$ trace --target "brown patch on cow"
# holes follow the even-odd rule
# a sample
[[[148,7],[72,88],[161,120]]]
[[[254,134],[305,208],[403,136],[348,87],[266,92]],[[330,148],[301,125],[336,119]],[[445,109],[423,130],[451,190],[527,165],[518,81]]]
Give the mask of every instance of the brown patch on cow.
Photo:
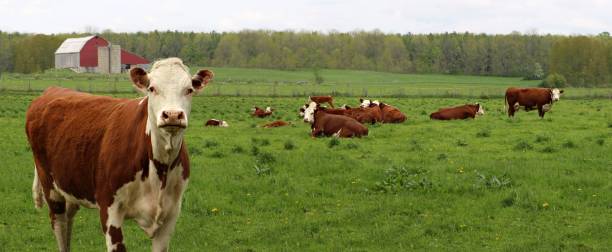
[[[211,119],[205,122],[205,126],[219,126],[223,123],[222,122],[221,120]]]
[[[444,108],[440,109],[436,112],[430,114],[430,119],[437,120],[453,120],[458,119],[475,118],[475,117],[480,105],[476,104],[468,104],[449,108]]]
[[[518,103],[519,106],[523,106],[526,111],[532,110],[537,108],[539,113],[538,113],[541,118],[543,118],[546,111],[543,110],[543,106],[547,104],[552,105],[552,89],[548,88],[507,88],[505,96],[505,105],[508,106],[508,116],[513,117],[516,111],[514,105]]]
[[[270,116],[273,112],[274,111],[265,111],[265,110],[258,107],[254,107],[254,110],[251,115],[255,117],[263,118],[266,117]]]
[[[382,103],[380,103],[379,108],[380,106],[382,117],[382,122],[385,123],[400,123],[404,122],[407,118],[405,114],[404,114],[398,109],[388,104]]]
[[[197,71],[196,75],[193,76],[192,81],[192,86],[196,89],[200,89],[207,85],[212,78],[213,80],[214,74],[212,71],[204,69]]]
[[[357,107],[359,108],[335,109],[328,109],[322,107],[318,109],[324,110],[327,114],[343,115],[354,119],[361,123],[369,123],[373,124],[377,122],[382,122],[382,114],[380,108],[377,106],[371,106],[366,108]]]
[[[333,107],[334,109],[333,101],[333,97],[331,96],[311,96],[310,95],[309,100],[314,102],[318,104],[328,103],[332,109]]]
[[[108,233],[111,238],[111,242],[114,246],[114,244],[122,243],[123,241],[123,237],[121,228],[118,228],[114,226],[110,225],[108,229]]]
[[[143,89],[149,86],[150,82],[146,72],[144,69],[136,67],[137,68],[132,68],[130,71],[130,77],[132,81],[138,88]]]
[[[281,120],[277,120],[263,125],[262,127],[264,128],[268,128],[281,127],[290,125],[290,123]]]

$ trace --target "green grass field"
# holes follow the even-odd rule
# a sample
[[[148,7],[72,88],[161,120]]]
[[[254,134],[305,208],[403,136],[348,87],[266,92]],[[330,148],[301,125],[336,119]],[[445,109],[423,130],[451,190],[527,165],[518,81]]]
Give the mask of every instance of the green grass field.
[[[414,250],[437,251],[608,251],[612,246],[612,100],[561,99],[542,121],[535,112],[519,112],[512,121],[503,115],[503,99],[413,98],[387,98],[382,100],[397,107],[407,114],[409,120],[402,124],[369,125],[370,136],[360,139],[309,138],[309,126],[297,119],[297,108],[305,102],[305,97],[200,97],[195,98],[186,139],[192,162],[190,183],[184,197],[183,209],[171,245],[172,251],[405,251]],[[25,110],[35,94],[0,92],[0,118],[2,122],[0,151],[0,251],[54,251],[56,247],[46,208],[41,211],[34,209],[31,194],[33,160],[24,135]],[[83,208],[76,217],[72,243],[73,251],[99,251],[105,248],[96,210]],[[488,114],[475,120],[443,122],[429,120],[428,114],[438,108],[480,100]],[[125,245],[132,251],[150,251],[150,242],[132,221],[124,224]],[[275,107],[274,118],[266,119],[251,118],[247,112],[254,105]],[[475,80],[465,77],[467,85],[485,85],[490,88],[504,88],[506,79],[491,83],[496,78]],[[274,119],[293,121],[293,126],[274,129],[264,129],[257,126]],[[210,118],[228,120],[230,128],[203,128],[203,122]],[[232,69],[217,70],[219,78],[205,93],[213,93],[224,72],[231,73]],[[336,103],[357,104],[358,97],[337,97]],[[444,80],[447,76],[427,76],[424,84],[438,77]],[[530,84],[515,80],[514,85]],[[341,82],[345,76],[338,76],[336,81]],[[336,80],[331,73],[325,78]],[[119,96],[136,97],[128,93]],[[359,77],[347,80],[358,82]]]
[[[210,67],[216,74],[213,87],[204,95],[209,96],[226,96],[251,97],[255,96],[270,97],[302,97],[315,94],[331,94],[350,97],[357,96],[400,97],[433,97],[456,98],[495,98],[502,97],[506,88],[512,86],[523,87],[539,85],[539,81],[525,81],[519,78],[483,76],[442,75],[438,74],[401,74],[365,71],[343,70],[321,70],[320,74],[325,81],[321,84],[315,84],[313,70],[305,70],[287,71],[263,69],[225,68]],[[111,93],[116,92],[126,93],[133,92],[127,73],[113,75],[83,74],[76,74],[66,70],[52,70],[42,74],[27,75],[15,74],[5,74],[0,80],[0,90],[29,91],[41,91],[51,85],[57,85],[89,92]],[[612,98],[612,88],[567,88],[565,98]],[[201,67],[192,67],[191,71],[195,71]]]

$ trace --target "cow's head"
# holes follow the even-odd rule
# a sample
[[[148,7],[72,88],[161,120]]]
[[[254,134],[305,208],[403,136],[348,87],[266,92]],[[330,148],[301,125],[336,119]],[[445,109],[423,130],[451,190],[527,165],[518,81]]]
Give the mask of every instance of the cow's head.
[[[304,116],[305,111],[309,104],[304,104],[301,108],[300,106],[299,112],[299,116],[303,118]]]
[[[141,68],[135,68],[130,71],[130,76],[135,87],[141,92],[147,96],[148,102],[148,130],[158,129],[173,136],[188,126],[188,119],[191,108],[192,97],[201,91],[213,77],[213,72],[208,70],[200,70],[192,78],[189,74],[188,68],[177,58],[168,58],[154,63],[149,74]]]
[[[229,127],[229,124],[225,121],[221,121],[220,127]]]
[[[564,91],[557,88],[553,88],[552,90],[551,88],[551,97],[552,101],[557,101],[559,100],[561,95]]]
[[[265,112],[271,112],[274,110],[270,107],[266,107]]]
[[[318,104],[315,102],[310,102],[306,108],[304,112],[304,114],[303,118],[304,122],[313,123],[314,123],[315,117],[315,113],[318,108],[319,108],[319,104]]]
[[[479,115],[480,116],[485,114],[485,110],[484,110],[483,106],[478,103],[476,103],[477,110],[476,111],[476,115]]]
[[[372,101],[368,99],[364,99],[360,98],[360,107],[365,108],[369,107],[372,102],[370,102]]]

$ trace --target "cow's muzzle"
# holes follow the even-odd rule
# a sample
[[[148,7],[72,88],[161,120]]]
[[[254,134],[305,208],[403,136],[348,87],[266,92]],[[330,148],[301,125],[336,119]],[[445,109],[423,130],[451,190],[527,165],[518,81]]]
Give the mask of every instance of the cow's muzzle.
[[[165,110],[167,111],[163,111],[161,115],[159,127],[162,128],[168,129],[173,128],[179,129],[183,128],[183,130],[187,126],[185,114],[183,111],[177,110]]]

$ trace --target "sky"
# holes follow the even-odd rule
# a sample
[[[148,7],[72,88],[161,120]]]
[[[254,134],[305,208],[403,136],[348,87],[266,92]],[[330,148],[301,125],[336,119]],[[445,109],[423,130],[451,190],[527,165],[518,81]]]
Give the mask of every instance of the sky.
[[[329,32],[333,31],[378,30],[388,33],[420,33],[465,32],[499,34],[507,34],[515,31],[526,33],[575,35],[580,34],[597,34],[604,31],[612,32],[612,0],[533,0],[529,1],[513,0],[436,0],[414,1],[386,0],[365,1],[357,0],[319,0],[313,1],[299,0],[241,1],[225,0],[211,1],[181,0],[145,1],[139,0],[107,1],[27,0],[0,0],[0,30],[45,34],[111,30],[117,32],[130,32],[160,30],[172,30],[201,32],[220,31],[238,31],[246,29],[313,31]]]

